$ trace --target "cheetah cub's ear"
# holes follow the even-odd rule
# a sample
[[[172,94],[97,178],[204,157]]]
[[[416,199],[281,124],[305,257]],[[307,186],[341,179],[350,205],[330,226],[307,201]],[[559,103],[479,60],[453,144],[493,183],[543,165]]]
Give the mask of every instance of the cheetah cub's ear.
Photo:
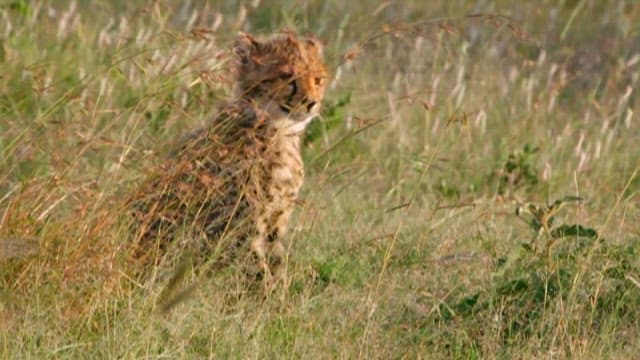
[[[307,44],[318,51],[318,53],[321,57],[323,54],[323,46],[322,44],[317,38],[313,37],[308,37],[306,40]]]
[[[243,32],[235,41],[233,47],[233,52],[239,59],[242,65],[246,65],[253,60],[252,58],[253,54],[257,53],[262,45],[256,38],[249,34]]]

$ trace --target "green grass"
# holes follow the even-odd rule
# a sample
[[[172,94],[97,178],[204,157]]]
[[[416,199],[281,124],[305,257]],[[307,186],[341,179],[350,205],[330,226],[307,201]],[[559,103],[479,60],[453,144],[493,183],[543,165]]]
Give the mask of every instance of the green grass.
[[[508,1],[385,2],[310,1],[294,7],[285,1],[253,2],[242,7],[234,1],[150,2],[97,1],[73,3],[17,0],[0,3],[0,352],[2,358],[469,358],[632,358],[640,349],[640,174],[638,80],[640,69],[640,7],[635,2],[586,0],[514,4]],[[121,204],[144,178],[155,171],[172,143],[188,130],[207,123],[219,103],[232,96],[230,45],[239,30],[265,34],[286,27],[316,34],[326,45],[326,55],[334,76],[321,120],[312,125],[305,139],[306,182],[288,240],[290,286],[264,298],[260,292],[247,291],[232,268],[207,276],[185,273],[184,283],[196,285],[186,299],[163,313],[163,269],[158,269],[157,280],[139,281],[123,250],[131,238]]]

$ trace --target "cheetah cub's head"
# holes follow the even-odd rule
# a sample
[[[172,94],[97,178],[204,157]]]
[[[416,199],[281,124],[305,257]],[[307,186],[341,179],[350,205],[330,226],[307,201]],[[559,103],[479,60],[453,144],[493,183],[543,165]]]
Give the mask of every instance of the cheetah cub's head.
[[[270,114],[275,128],[283,128],[290,132],[301,133],[307,125],[319,112],[327,81],[327,72],[322,57],[322,45],[315,38],[299,37],[290,32],[283,32],[264,39],[258,39],[248,34],[241,35],[236,41],[234,51],[239,60],[238,69],[238,79],[239,89],[243,98],[252,102]]]

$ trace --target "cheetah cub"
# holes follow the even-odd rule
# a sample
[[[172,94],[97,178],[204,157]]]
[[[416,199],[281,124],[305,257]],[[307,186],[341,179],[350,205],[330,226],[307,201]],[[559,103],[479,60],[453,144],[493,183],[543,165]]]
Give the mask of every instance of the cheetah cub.
[[[276,279],[280,277],[285,249],[281,240],[285,234],[299,190],[303,183],[304,170],[300,152],[301,137],[306,127],[319,111],[327,80],[327,73],[322,57],[322,46],[317,40],[285,32],[261,39],[247,34],[240,36],[234,44],[238,92],[237,99],[222,106],[220,112],[205,129],[198,130],[183,140],[163,165],[159,174],[147,180],[131,201],[136,225],[136,256],[157,263],[175,250],[187,250],[200,258],[213,259],[213,263],[225,263],[243,250],[257,260],[257,265],[266,278]]]

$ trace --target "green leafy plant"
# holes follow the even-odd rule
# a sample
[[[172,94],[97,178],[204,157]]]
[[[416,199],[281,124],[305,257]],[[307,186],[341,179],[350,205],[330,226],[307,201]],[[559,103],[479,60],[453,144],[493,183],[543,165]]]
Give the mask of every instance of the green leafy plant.
[[[523,187],[528,188],[533,187],[539,183],[537,172],[535,165],[537,160],[537,154],[540,148],[525,144],[522,149],[510,153],[502,168],[497,172],[499,176],[498,193],[503,194],[508,192],[512,192],[517,188]]]
[[[531,239],[523,244],[521,249],[515,255],[498,257],[495,262],[495,268],[490,287],[486,290],[463,295],[451,304],[441,304],[439,314],[444,321],[484,318],[494,319],[494,329],[507,345],[517,338],[526,338],[550,325],[545,323],[544,313],[555,310],[557,299],[567,300],[579,269],[579,260],[587,255],[595,241],[602,241],[596,229],[577,224],[567,224],[559,220],[559,216],[566,205],[582,202],[581,198],[569,196],[547,204],[528,203],[519,205],[516,209],[516,215],[526,223],[531,231]]]
[[[598,234],[593,228],[586,228],[581,225],[577,224],[568,225],[563,223],[556,226],[556,215],[568,204],[581,202],[583,198],[572,196],[557,200],[550,204],[540,205],[532,203],[528,203],[520,205],[516,208],[516,215],[526,223],[528,224],[533,234],[531,241],[522,247],[538,256],[544,256],[548,261],[550,255],[552,246],[560,239],[573,239],[577,240],[584,238],[593,240],[598,238]]]
[[[336,128],[344,119],[344,110],[347,105],[351,103],[351,94],[349,92],[334,102],[326,102],[323,107],[325,109],[323,114],[322,121],[314,121],[307,127],[304,138],[304,144],[309,145],[319,140],[323,135]]]

